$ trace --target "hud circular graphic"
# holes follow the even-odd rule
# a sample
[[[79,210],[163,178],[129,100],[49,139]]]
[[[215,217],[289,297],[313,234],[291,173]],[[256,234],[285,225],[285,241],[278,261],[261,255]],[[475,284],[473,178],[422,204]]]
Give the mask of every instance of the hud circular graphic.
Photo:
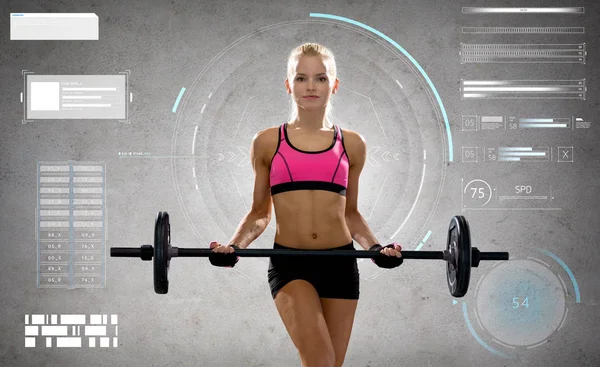
[[[479,179],[474,179],[467,183],[463,191],[463,203],[464,207],[482,207],[488,204],[491,199],[493,195],[493,191],[490,185],[486,181]]]
[[[249,159],[251,140],[258,131],[287,122],[291,102],[284,85],[288,55],[292,49],[309,40],[323,44],[332,50],[336,58],[340,88],[332,98],[334,109],[334,123],[345,129],[354,130],[364,136],[367,143],[368,157],[360,179],[359,210],[381,243],[398,242],[408,251],[418,244],[437,206],[443,184],[447,151],[446,132],[436,104],[422,77],[405,57],[384,41],[362,30],[336,22],[311,20],[282,23],[259,30],[242,38],[216,55],[186,90],[179,105],[172,152],[173,179],[183,214],[203,247],[212,241],[227,242],[251,207],[254,175]],[[267,258],[241,261],[234,269],[263,279],[266,266],[256,266]],[[263,234],[251,244],[251,248],[272,248],[275,235],[276,218],[274,214],[271,222]],[[362,278],[375,276],[380,270],[370,262],[360,268]]]
[[[482,280],[476,291],[476,309],[478,320],[481,326],[500,342],[512,346],[531,346],[544,341],[558,329],[565,316],[566,306],[566,298],[564,286],[559,279],[547,266],[536,261],[526,260],[512,260],[507,263],[501,263],[488,273]]]

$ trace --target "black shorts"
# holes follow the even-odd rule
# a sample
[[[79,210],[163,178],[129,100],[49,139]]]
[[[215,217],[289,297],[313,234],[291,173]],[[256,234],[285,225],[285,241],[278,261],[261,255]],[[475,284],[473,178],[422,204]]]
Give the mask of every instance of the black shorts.
[[[297,279],[302,279],[311,283],[315,288],[319,296],[325,298],[359,299],[359,272],[356,258],[350,257],[329,257],[304,256],[300,257],[270,257],[268,272],[268,279],[273,299],[281,288],[291,281]],[[356,250],[352,242],[344,246],[328,249],[322,251],[339,250]],[[294,249],[275,243],[273,249]]]

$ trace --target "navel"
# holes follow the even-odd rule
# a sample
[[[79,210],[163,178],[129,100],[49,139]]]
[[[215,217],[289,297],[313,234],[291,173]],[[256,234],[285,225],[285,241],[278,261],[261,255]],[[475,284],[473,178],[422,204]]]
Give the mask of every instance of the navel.
[[[316,233],[313,233],[312,236],[313,239],[317,239],[317,237],[318,237]]]

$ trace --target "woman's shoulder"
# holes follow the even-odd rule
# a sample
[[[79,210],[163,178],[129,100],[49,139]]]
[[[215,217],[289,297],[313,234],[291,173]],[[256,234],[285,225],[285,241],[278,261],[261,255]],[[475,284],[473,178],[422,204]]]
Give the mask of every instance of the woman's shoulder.
[[[261,130],[256,133],[253,139],[253,143],[252,143],[254,151],[259,155],[266,157],[269,157],[274,154],[277,147],[278,141],[279,126],[273,126]]]
[[[365,144],[365,140],[363,136],[359,133],[355,131],[343,128],[340,127],[346,148],[354,148]]]
[[[349,160],[351,163],[355,162],[360,161],[365,158],[366,152],[366,143],[364,137],[359,133],[353,130],[341,129],[343,138],[343,145]]]
[[[254,140],[258,142],[256,143],[267,143],[274,140],[277,141],[280,126],[272,126],[261,130],[256,133],[253,139]]]

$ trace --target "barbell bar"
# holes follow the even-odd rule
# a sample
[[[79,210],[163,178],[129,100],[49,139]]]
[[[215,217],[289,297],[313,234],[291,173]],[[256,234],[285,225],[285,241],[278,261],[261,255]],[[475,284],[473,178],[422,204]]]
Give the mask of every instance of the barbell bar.
[[[478,267],[481,261],[500,261],[509,260],[509,252],[482,252],[471,246],[471,241],[469,224],[464,216],[457,215],[452,217],[448,230],[446,249],[442,251],[401,251],[402,257],[406,259],[443,260],[447,263],[446,273],[449,290],[453,297],[463,297],[467,292],[470,280],[471,267]],[[170,260],[175,257],[208,257],[213,251],[208,248],[180,248],[171,246],[170,225],[168,212],[159,211],[155,217],[154,246],[144,245],[138,248],[132,247],[112,247],[110,257],[138,257],[145,261],[153,260],[154,286],[155,292],[159,294],[166,294],[168,290],[168,272],[170,265]],[[379,252],[355,250],[322,250],[268,249],[240,249],[235,251],[236,255],[242,257],[256,257],[323,256],[365,258],[373,258],[380,255]]]

